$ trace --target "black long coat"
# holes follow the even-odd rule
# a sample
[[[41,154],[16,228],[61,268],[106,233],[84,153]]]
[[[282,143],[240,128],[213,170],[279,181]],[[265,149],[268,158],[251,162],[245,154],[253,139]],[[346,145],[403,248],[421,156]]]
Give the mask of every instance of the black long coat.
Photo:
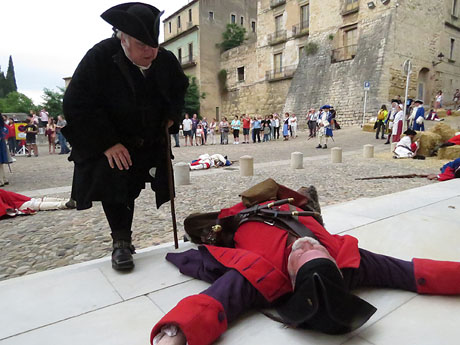
[[[86,209],[92,207],[92,201],[102,201],[126,203],[138,196],[146,181],[150,183],[156,194],[157,208],[169,200],[167,177],[167,158],[166,153],[168,136],[164,133],[168,119],[175,121],[169,133],[177,133],[186,90],[188,86],[188,80],[174,55],[161,47],[158,54],[144,77],[139,69],[126,58],[118,39],[110,38],[99,43],[89,50],[78,66],[66,91],[63,103],[64,114],[68,124],[61,130],[72,146],[72,152],[69,159],[75,163],[72,191],[72,196],[77,202],[77,209]],[[134,165],[128,170],[111,169],[103,152],[117,143],[123,144],[129,151]],[[155,178],[150,177],[149,170],[156,166]]]

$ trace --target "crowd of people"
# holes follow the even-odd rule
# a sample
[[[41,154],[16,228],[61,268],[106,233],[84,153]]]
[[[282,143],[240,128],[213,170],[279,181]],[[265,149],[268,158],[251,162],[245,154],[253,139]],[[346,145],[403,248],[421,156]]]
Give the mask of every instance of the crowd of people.
[[[37,135],[46,135],[49,149],[49,154],[56,154],[56,145],[59,144],[60,148],[60,154],[68,154],[70,151],[65,138],[61,133],[61,129],[67,125],[66,121],[62,115],[57,116],[57,121],[43,108],[38,117],[32,109],[24,122],[14,117],[9,118],[5,115],[2,115],[4,138],[7,144],[9,154],[12,158],[20,151],[22,146],[25,146],[25,151],[27,158],[33,156],[38,157]],[[18,139],[17,132],[25,132],[24,140]]]
[[[206,117],[199,119],[196,113],[191,117],[186,113],[183,121],[181,127],[186,146],[215,145],[220,138],[220,145],[227,145],[229,142],[229,135],[233,136],[233,145],[266,142],[280,139],[281,134],[282,140],[286,141],[297,138],[299,120],[296,115],[286,112],[283,116],[276,113],[263,117],[259,115],[249,116],[247,113],[240,116],[236,115],[230,120],[224,116],[219,122],[214,118],[209,122]],[[335,111],[332,106],[325,105],[318,111],[311,109],[307,114],[305,119],[308,125],[310,132],[309,138],[320,136],[320,143],[318,147],[327,148],[327,138],[333,137],[332,130],[340,128],[335,119]],[[175,142],[175,147],[180,147],[179,133],[173,135]],[[324,147],[322,144],[322,139],[326,140]],[[242,132],[242,140],[239,139]]]

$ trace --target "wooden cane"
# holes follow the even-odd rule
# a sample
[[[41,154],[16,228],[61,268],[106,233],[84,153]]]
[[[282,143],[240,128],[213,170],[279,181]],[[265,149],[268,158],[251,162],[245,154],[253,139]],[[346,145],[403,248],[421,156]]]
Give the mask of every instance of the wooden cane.
[[[174,201],[175,193],[173,177],[173,171],[171,159],[171,147],[169,129],[168,124],[166,124],[166,140],[167,150],[166,157],[167,155],[166,161],[168,173],[168,185],[170,197],[171,210],[171,214],[173,227],[174,241],[175,249],[179,249],[178,239],[178,235],[176,218],[175,209],[175,203]]]

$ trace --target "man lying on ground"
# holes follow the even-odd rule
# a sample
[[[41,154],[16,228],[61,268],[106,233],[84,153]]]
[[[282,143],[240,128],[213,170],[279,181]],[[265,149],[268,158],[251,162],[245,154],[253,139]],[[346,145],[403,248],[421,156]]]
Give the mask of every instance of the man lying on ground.
[[[445,164],[441,169],[440,168],[441,172],[440,174],[432,174],[428,175],[427,179],[433,180],[437,179],[439,181],[444,181],[456,178],[460,178],[460,158],[455,159],[455,160]]]
[[[182,273],[213,284],[199,295],[190,296],[182,300],[155,325],[151,333],[151,344],[198,345],[212,344],[242,313],[254,308],[275,307],[284,323],[292,327],[300,327],[319,331],[329,334],[340,334],[350,332],[362,326],[377,309],[349,291],[361,287],[376,287],[400,289],[425,294],[455,295],[460,294],[460,263],[422,259],[406,261],[374,253],[358,248],[358,239],[348,235],[331,235],[323,226],[315,187],[303,188],[296,192],[278,184],[272,180],[267,180],[242,193],[243,202],[217,212],[190,215],[183,223],[186,231],[194,243],[204,244],[197,249],[192,249],[182,253],[169,253],[165,258],[178,267]]]
[[[6,215],[12,217],[18,215],[34,214],[38,211],[45,210],[54,210],[75,208],[74,202],[68,199],[44,197],[45,198],[32,198],[13,192],[0,189],[0,218]]]

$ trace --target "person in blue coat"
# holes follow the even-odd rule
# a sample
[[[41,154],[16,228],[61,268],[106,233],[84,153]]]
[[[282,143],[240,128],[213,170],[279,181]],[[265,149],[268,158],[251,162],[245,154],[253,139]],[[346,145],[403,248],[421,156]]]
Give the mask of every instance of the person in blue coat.
[[[425,113],[423,105],[423,101],[419,100],[415,100],[415,105],[417,108],[414,119],[413,124],[413,130],[418,131],[425,131],[424,122],[424,117]]]

